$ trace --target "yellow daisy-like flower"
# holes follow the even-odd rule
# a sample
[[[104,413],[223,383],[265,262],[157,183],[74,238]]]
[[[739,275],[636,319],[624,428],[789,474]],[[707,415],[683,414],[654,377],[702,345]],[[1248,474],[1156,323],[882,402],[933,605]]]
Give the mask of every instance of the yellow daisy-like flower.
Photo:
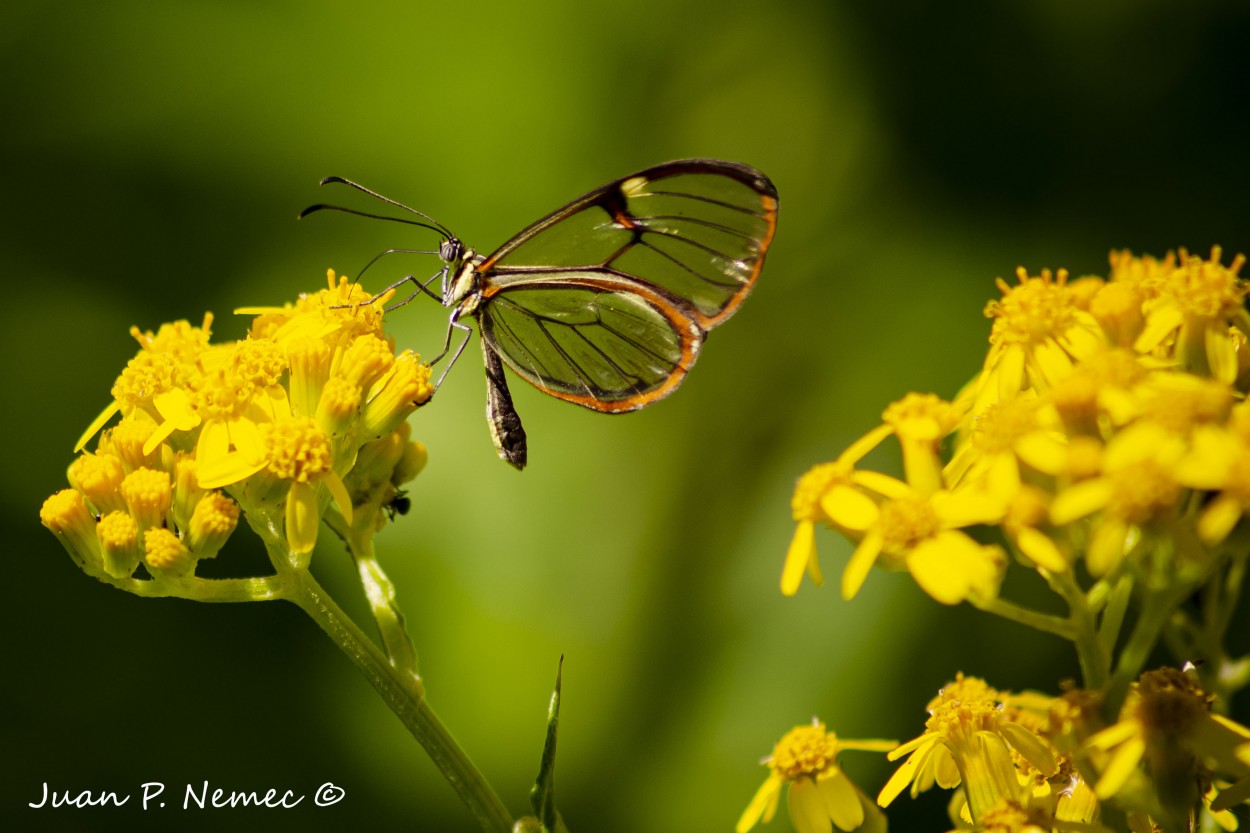
[[[1012,759],[1013,752],[1028,760],[1031,766],[1049,776],[1058,770],[1052,746],[1028,727],[1006,717],[1003,708],[1006,697],[977,678],[965,677],[961,674],[929,703],[925,734],[902,744],[887,756],[891,760],[907,757],[876,798],[879,805],[886,807],[909,785],[913,797],[935,785],[950,789],[962,785],[968,809],[974,822],[1003,800],[1025,805],[1031,791],[1020,781]]]
[[[1229,384],[1237,378],[1238,368],[1235,343],[1229,336],[1229,325],[1236,325],[1244,333],[1250,333],[1250,320],[1242,304],[1248,289],[1238,274],[1246,259],[1239,254],[1227,268],[1220,263],[1222,251],[1217,246],[1212,248],[1210,260],[1203,260],[1181,249],[1179,261],[1159,285],[1157,296],[1145,304],[1146,326],[1134,345],[1138,350],[1149,353],[1171,344],[1169,351],[1185,370],[1201,375],[1207,375]]]
[[[1206,791],[1204,784],[1209,772],[1250,785],[1250,755],[1238,751],[1250,743],[1250,729],[1211,711],[1211,698],[1189,675],[1178,669],[1167,668],[1143,673],[1123,707],[1119,721],[1087,739],[1090,749],[1109,755],[1094,788],[1100,799],[1115,797],[1122,806],[1139,809],[1155,818],[1182,818]],[[1213,803],[1217,810],[1228,807],[1232,794]],[[1250,795],[1243,792],[1239,797],[1244,802]]]
[[[792,515],[798,525],[788,550],[781,578],[781,592],[788,597],[796,593],[805,573],[818,585],[823,584],[823,576],[818,563],[815,545],[815,523],[826,523],[842,529],[855,529],[864,527],[877,510],[869,493],[882,489],[893,490],[897,481],[874,472],[856,470],[856,463],[892,432],[889,426],[883,424],[853,443],[836,461],[815,466],[800,478],[792,498]]]
[[[788,806],[791,819],[798,833],[830,833],[834,827],[842,831],[885,831],[884,818],[843,772],[836,760],[842,749],[887,752],[896,747],[898,742],[879,740],[843,741],[816,719],[812,724],[794,728],[777,743],[771,755],[762,762],[770,767],[770,773],[738,821],[735,833],[746,833],[761,821],[768,823],[775,815],[783,788],[788,784]]]
[[[1022,266],[1017,271],[1018,285],[1012,286],[1000,279],[996,282],[1004,297],[987,303],[985,314],[994,320],[990,337],[991,347],[984,365],[977,411],[991,402],[1014,397],[1019,391],[1031,386],[1048,386],[1069,373],[1076,361],[1100,348],[1104,340],[1098,322],[1078,304],[1079,298],[1066,287],[1067,272],[1061,269],[1056,275],[1045,269],[1039,276],[1030,276]]]
[[[349,526],[352,518],[352,502],[342,481],[332,468],[332,448],[329,437],[322,432],[313,419],[306,417],[289,417],[266,426],[262,440],[264,463],[267,477],[280,481],[286,490],[284,498],[286,535],[294,554],[301,555],[311,552],[316,541],[321,519],[321,506],[315,486],[319,483],[324,484]],[[273,487],[262,480],[263,485],[260,491],[262,495]]]
[[[887,407],[882,416],[883,422],[898,439],[903,452],[905,479],[914,488],[926,494],[936,491],[942,487],[941,464],[938,452],[940,442],[958,426],[961,408],[932,394],[911,393]]]
[[[1250,509],[1250,407],[1239,404],[1227,426],[1202,426],[1194,431],[1188,455],[1178,466],[1177,479],[1186,486],[1215,493],[1201,511],[1196,524],[1197,534],[1205,545],[1214,546],[1223,542]]]
[[[798,524],[783,570],[781,584],[784,595],[795,594],[805,572],[819,585],[824,581],[815,552],[814,524],[822,521],[860,542],[843,576],[842,591],[845,598],[854,597],[878,555],[884,554],[890,566],[906,566],[931,595],[947,603],[958,603],[971,593],[994,595],[1002,559],[997,549],[980,547],[961,533],[945,534],[954,528],[1001,518],[1006,503],[968,489],[956,494],[941,490],[941,465],[938,453],[940,441],[957,426],[961,408],[930,394],[911,394],[889,406],[883,414],[883,423],[852,444],[836,461],[814,467],[800,479],[792,501],[793,515]],[[908,483],[880,473],[856,469],[859,461],[889,436],[897,436],[903,450]]]
[[[1087,568],[1094,576],[1103,576],[1117,568],[1145,526],[1171,516],[1184,494],[1177,472],[1186,452],[1184,440],[1157,424],[1143,420],[1116,434],[1108,444],[1103,459],[1103,474],[1071,485],[1056,496],[1050,510],[1051,520],[1055,525],[1065,525],[1098,512],[1085,557]]]
[[[1021,396],[991,404],[973,418],[969,437],[955,452],[945,470],[945,480],[951,484],[977,483],[985,490],[1008,500],[1021,488],[1021,463],[1041,473],[1053,475],[1063,470],[1066,459],[1066,438],[1057,430],[1058,418],[1053,409],[1045,407],[1036,397]]]
[[[1005,564],[1000,548],[980,544],[961,531],[962,527],[1001,521],[1006,509],[1004,503],[993,495],[971,489],[939,491],[930,495],[921,494],[900,481],[895,481],[884,501],[863,509],[859,528],[846,524],[851,533],[862,536],[842,575],[842,594],[845,599],[854,598],[872,566],[880,560],[887,566],[906,569],[927,594],[943,604],[956,604],[972,596],[989,599],[996,595]]]

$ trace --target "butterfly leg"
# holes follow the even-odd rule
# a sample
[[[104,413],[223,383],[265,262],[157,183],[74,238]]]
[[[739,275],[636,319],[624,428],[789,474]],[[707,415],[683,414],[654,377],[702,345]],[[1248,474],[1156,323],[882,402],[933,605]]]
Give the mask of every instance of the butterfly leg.
[[[409,275],[387,287],[370,299],[366,304],[372,304],[388,292],[410,282],[415,284],[417,288],[401,301],[391,304],[383,308],[384,312],[390,312],[408,304],[419,294],[423,293],[442,304],[442,296],[429,289],[430,284],[444,276],[448,272],[448,267],[444,266],[441,270],[423,283],[417,280],[414,275]]]
[[[449,318],[449,325],[447,329],[443,348],[439,355],[434,358],[428,363],[432,366],[440,361],[449,351],[453,328],[461,330],[466,334],[435,385],[435,391],[439,388],[450,371],[463,352],[472,334],[472,328],[458,320],[460,310],[455,310]]]
[[[413,249],[404,248],[391,248],[381,252],[375,256],[359,270],[356,276],[356,282],[358,283],[367,271],[376,263],[384,257],[394,254],[412,254],[435,255],[439,254],[437,250]]]

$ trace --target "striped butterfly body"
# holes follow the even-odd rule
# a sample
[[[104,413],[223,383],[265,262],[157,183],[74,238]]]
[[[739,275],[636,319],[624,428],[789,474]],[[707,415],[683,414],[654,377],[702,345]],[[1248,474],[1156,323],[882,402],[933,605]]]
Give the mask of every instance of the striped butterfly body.
[[[476,318],[485,361],[488,388],[487,417],[499,456],[520,470],[527,461],[526,437],[508,391],[504,366],[547,394],[603,413],[622,413],[645,407],[676,390],[695,361],[706,333],[734,313],[757,280],[776,228],[778,204],[776,188],[762,172],[744,164],[696,158],[657,165],[607,183],[530,225],[487,256],[479,255],[440,225],[421,224],[444,235],[438,251],[444,267],[424,284],[411,275],[393,286],[412,281],[419,287],[402,304],[424,291],[452,310],[443,355],[449,350],[452,328],[471,332],[461,319]],[[345,183],[429,220],[427,216],[339,177],[322,181]],[[427,287],[440,277],[441,295]],[[322,209],[338,207],[317,204],[300,216]]]

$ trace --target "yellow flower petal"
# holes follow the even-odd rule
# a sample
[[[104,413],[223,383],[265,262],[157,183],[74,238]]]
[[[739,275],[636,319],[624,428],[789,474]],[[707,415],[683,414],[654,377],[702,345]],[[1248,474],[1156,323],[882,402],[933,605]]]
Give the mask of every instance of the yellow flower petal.
[[[1124,742],[1138,732],[1138,727],[1130,721],[1122,721],[1098,732],[1088,738],[1086,744],[1097,749],[1108,750]]]
[[[317,540],[320,523],[320,515],[316,498],[316,489],[310,484],[297,481],[292,483],[285,507],[285,530],[287,539],[293,554],[302,555],[311,552]]]
[[[192,408],[189,396],[184,388],[172,388],[155,395],[152,402],[161,416],[164,420],[173,424],[176,430],[185,431],[193,430],[200,423],[200,418],[197,412]]]
[[[879,806],[886,807],[912,782],[922,761],[927,759],[935,739],[929,739],[928,743],[919,748],[897,769],[878,794],[876,801]]]
[[[247,459],[244,454],[232,453],[214,459],[210,459],[197,468],[198,485],[205,490],[220,488],[231,485],[247,478],[264,468],[265,460],[256,461]]]
[[[1016,534],[1016,544],[1022,554],[1039,566],[1053,573],[1060,573],[1066,571],[1068,567],[1068,561],[1054,541],[1038,530],[1025,527]]]
[[[1086,566],[1092,576],[1102,577],[1117,567],[1126,553],[1129,533],[1129,527],[1121,521],[1104,516],[1096,527],[1089,543],[1086,555]]]
[[[120,411],[120,404],[114,401],[100,413],[80,436],[76,442],[73,450],[76,452],[80,451],[87,443],[114,415]]]
[[[999,522],[1006,513],[1008,495],[1000,495],[976,489],[959,489],[935,493],[931,499],[931,505],[946,528],[952,528]]]
[[[1148,353],[1158,347],[1167,336],[1181,326],[1184,319],[1182,311],[1172,302],[1165,301],[1153,308],[1149,314],[1145,328],[1134,343],[1134,349],[1139,352]]]
[[[840,769],[833,769],[829,774],[818,777],[816,785],[824,801],[825,812],[830,820],[842,831],[851,831],[862,825],[864,813],[854,786]]]
[[[1072,358],[1056,342],[1048,340],[1042,343],[1034,345],[1033,356],[1043,377],[1047,383],[1052,385],[1056,382],[1071,374],[1073,366]]]
[[[1207,328],[1205,332],[1205,342],[1207,361],[1213,378],[1227,385],[1232,385],[1236,380],[1239,371],[1236,344],[1229,336],[1227,330],[1212,326]]]
[[[1095,794],[1104,801],[1118,792],[1134,772],[1145,751],[1145,740],[1140,735],[1134,734],[1117,748],[1095,787]]]
[[[326,487],[347,525],[351,526],[353,522],[353,508],[351,498],[342,480],[331,470],[323,476],[320,480]]]
[[[879,532],[871,530],[861,541],[852,555],[843,573],[842,578],[841,592],[844,599],[849,600],[857,594],[865,579],[881,550],[883,539]]]
[[[960,785],[962,778],[959,768],[947,745],[939,745],[933,749],[933,758],[931,766],[933,781],[940,787],[944,789],[954,789]]]
[[[781,579],[781,592],[787,596],[794,596],[801,584],[802,576],[808,567],[808,563],[816,558],[814,534],[814,525],[812,521],[800,521],[797,526],[786,556]]]
[[[874,740],[866,739],[864,740],[839,740],[839,746],[841,750],[871,751],[878,752],[891,752],[899,747],[899,742],[894,740]]]
[[[1200,539],[1209,547],[1222,542],[1231,532],[1243,515],[1243,506],[1238,499],[1223,494],[1216,497],[1204,510],[1197,523],[1197,532]]]
[[[833,522],[850,530],[860,532],[864,531],[877,521],[879,514],[878,506],[874,501],[862,492],[849,486],[840,485],[831,488],[821,501],[821,506]]]
[[[838,462],[852,466],[878,446],[884,439],[893,433],[893,426],[882,424],[873,429],[850,445],[838,458]]]
[[[998,398],[1004,400],[1014,398],[1024,386],[1024,380],[1025,352],[1021,345],[1013,344],[1004,348],[996,368],[998,379]]]
[[[1016,446],[1016,452],[1020,459],[1029,466],[1045,474],[1056,475],[1064,469],[1067,461],[1067,447],[1056,434],[1048,432],[1036,432],[1020,439]]]
[[[1245,801],[1250,801],[1250,777],[1245,777],[1234,784],[1220,791],[1219,796],[1211,802],[1211,809],[1216,812],[1222,812]]]
[[[832,823],[826,810],[824,798],[812,778],[805,777],[792,782],[788,792],[787,800],[791,821],[797,833],[832,833]]]
[[[941,533],[917,545],[907,559],[907,566],[914,579],[933,598],[943,604],[957,604],[972,595],[991,597],[996,596],[1001,576],[1001,559],[995,557],[995,548],[982,546],[963,533],[954,530]]]
[[[777,807],[784,780],[779,774],[772,773],[763,783],[757,791],[735,827],[736,833],[746,833],[762,819],[766,823],[770,821]]]
[[[1036,734],[1023,726],[1010,721],[1003,721],[999,727],[1000,731],[1014,749],[1045,777],[1049,777],[1057,773],[1058,767],[1052,747]]]
[[[857,471],[852,474],[852,482],[889,499],[895,500],[914,495],[914,490],[906,483],[893,477],[873,471]]]
[[[1106,506],[1113,493],[1113,484],[1105,478],[1095,478],[1075,484],[1059,493],[1050,506],[1050,520],[1056,525],[1065,525],[1095,512]]]

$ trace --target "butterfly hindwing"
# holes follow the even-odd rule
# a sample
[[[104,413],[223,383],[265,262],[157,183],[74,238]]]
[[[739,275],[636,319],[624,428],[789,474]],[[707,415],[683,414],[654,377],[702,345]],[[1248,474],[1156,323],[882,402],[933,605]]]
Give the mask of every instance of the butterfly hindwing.
[[[485,298],[478,317],[483,341],[521,377],[553,396],[602,412],[621,412],[640,408],[674,390],[695,360],[704,334],[687,308],[651,287],[625,279],[604,277],[591,273],[562,273],[557,281],[539,275],[528,281],[512,283]]]

